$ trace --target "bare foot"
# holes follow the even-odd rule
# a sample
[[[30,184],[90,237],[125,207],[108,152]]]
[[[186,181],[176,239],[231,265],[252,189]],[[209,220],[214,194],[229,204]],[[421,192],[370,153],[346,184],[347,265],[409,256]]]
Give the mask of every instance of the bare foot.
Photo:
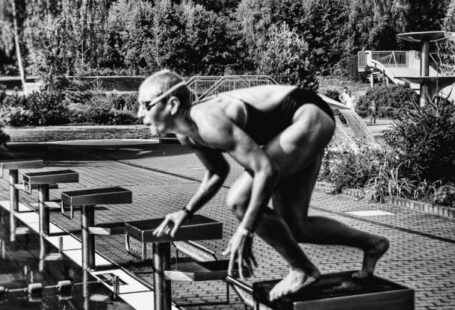
[[[291,269],[287,276],[274,286],[272,290],[270,291],[269,296],[270,301],[276,300],[286,295],[296,292],[302,288],[311,284],[317,280],[320,276],[320,274],[317,270],[310,276],[300,269]]]
[[[374,242],[370,248],[364,251],[364,256],[363,261],[362,270],[353,274],[352,277],[361,279],[366,278],[373,275],[375,267],[377,262],[384,254],[388,250],[389,246],[389,242],[386,238],[378,238],[376,242]]]

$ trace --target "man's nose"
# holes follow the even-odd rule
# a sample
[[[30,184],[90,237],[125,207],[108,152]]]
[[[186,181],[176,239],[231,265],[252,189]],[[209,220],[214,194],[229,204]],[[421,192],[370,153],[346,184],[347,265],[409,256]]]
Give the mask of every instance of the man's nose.
[[[137,118],[142,119],[143,124],[149,126],[153,123],[151,121],[150,114],[149,116],[141,105],[138,110],[137,117]]]
[[[137,118],[142,119],[144,118],[144,113],[142,105],[140,103],[137,114]]]

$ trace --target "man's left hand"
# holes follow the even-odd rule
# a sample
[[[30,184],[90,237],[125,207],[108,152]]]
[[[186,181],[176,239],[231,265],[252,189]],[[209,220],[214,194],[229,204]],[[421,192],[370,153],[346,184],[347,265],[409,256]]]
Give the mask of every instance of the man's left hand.
[[[230,255],[229,265],[228,270],[228,275],[232,276],[235,264],[236,257],[240,276],[241,279],[245,279],[243,268],[246,268],[251,276],[253,273],[253,267],[257,267],[257,263],[255,258],[252,252],[252,236],[248,234],[246,230],[239,227],[230,240],[227,249],[221,254],[226,255]]]

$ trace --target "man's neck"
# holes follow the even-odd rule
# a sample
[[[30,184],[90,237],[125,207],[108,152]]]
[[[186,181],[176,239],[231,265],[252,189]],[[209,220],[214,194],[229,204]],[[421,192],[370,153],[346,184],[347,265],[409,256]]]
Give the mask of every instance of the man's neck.
[[[171,130],[173,133],[180,134],[186,136],[192,136],[197,131],[197,127],[196,125],[191,118],[189,114],[189,109],[180,114],[179,116],[175,118],[174,125]]]

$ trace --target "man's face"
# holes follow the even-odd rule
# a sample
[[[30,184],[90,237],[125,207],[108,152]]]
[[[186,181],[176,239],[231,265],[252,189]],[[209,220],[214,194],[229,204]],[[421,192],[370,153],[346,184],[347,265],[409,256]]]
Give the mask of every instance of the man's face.
[[[161,136],[165,134],[166,128],[165,116],[163,112],[167,106],[165,101],[169,98],[159,98],[160,92],[158,88],[153,85],[150,86],[142,89],[141,88],[138,96],[139,106],[138,113],[137,117],[143,119],[143,123],[149,127],[151,131],[152,135],[156,135]]]

